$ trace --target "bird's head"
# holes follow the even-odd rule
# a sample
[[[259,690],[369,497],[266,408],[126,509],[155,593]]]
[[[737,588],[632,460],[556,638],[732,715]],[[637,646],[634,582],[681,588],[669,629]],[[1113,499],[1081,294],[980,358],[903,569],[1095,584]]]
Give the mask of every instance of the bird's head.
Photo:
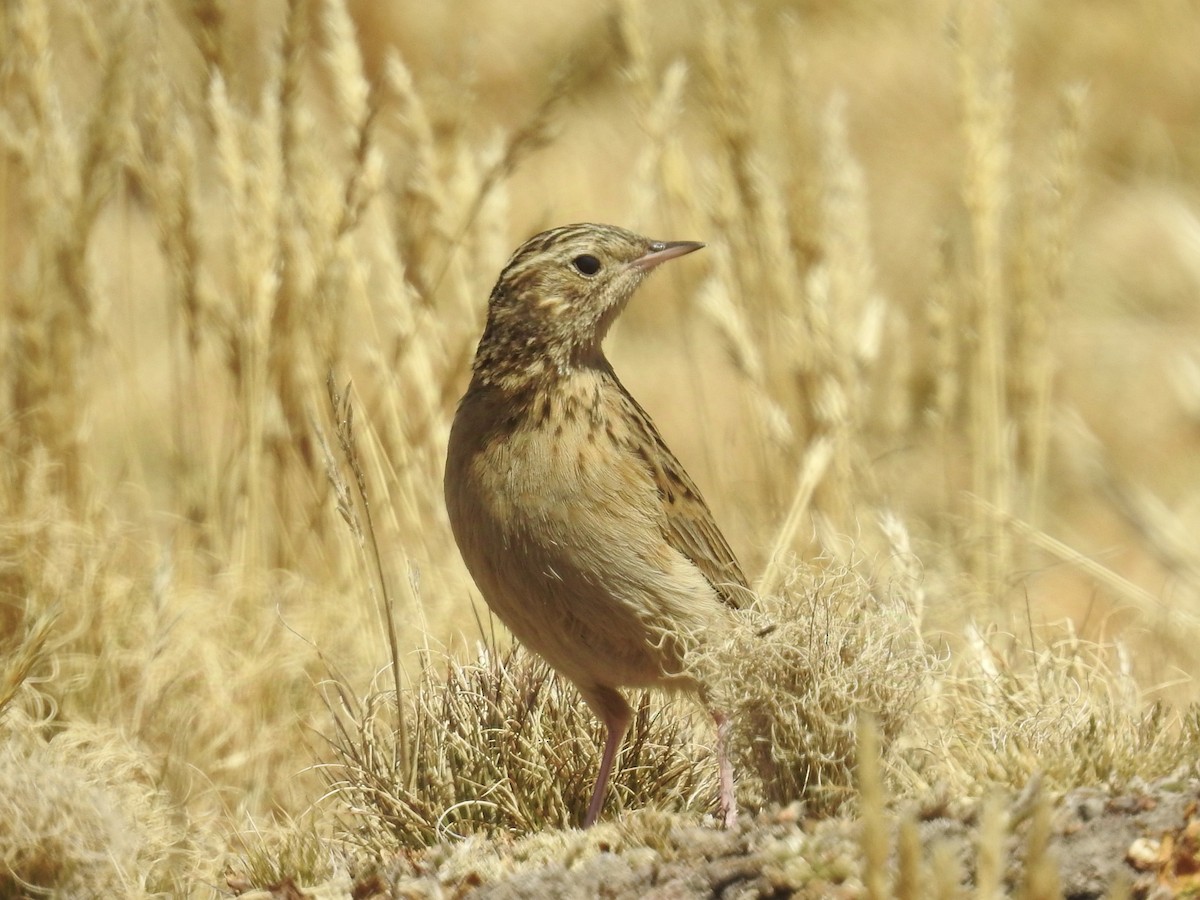
[[[476,356],[475,376],[515,382],[523,378],[549,378],[600,358],[600,344],[614,320],[625,307],[638,285],[657,265],[705,246],[699,242],[658,242],[612,225],[576,224],[548,230],[529,239],[517,249],[501,273],[489,299],[488,322]]]

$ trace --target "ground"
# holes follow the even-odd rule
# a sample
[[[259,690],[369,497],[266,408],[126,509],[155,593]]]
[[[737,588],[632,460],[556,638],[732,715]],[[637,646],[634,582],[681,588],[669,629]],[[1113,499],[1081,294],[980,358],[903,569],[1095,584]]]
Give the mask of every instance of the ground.
[[[310,897],[465,898],[508,900],[545,897],[680,900],[687,898],[855,898],[869,895],[860,875],[863,824],[849,816],[810,821],[799,806],[744,817],[738,828],[727,831],[650,811],[629,814],[617,823],[603,823],[594,829],[488,841],[477,838],[401,857],[371,874],[338,879],[310,889],[287,880],[271,888],[240,893],[243,900]],[[1050,859],[1062,896],[1071,900],[1105,897],[1124,883],[1133,898],[1191,896],[1200,890],[1200,780],[1162,781],[1120,792],[1081,787],[1049,801]],[[945,895],[946,878],[958,871],[961,895],[971,890],[977,874],[985,804],[937,804],[889,816],[890,871],[900,870],[898,817],[915,823],[922,855],[907,896]],[[1007,821],[1002,884],[1006,893],[1040,896],[1054,884],[1036,880],[1025,860],[1031,832],[1038,827],[1034,792],[1027,791],[998,805]],[[897,881],[893,894],[904,897],[906,888]]]

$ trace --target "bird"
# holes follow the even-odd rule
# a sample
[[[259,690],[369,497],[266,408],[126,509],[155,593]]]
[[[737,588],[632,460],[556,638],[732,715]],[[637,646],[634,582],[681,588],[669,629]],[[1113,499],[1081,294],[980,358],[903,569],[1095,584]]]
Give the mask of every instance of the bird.
[[[601,342],[640,284],[656,267],[706,246],[696,241],[656,241],[617,226],[583,223],[549,229],[526,240],[505,264],[489,297],[486,324],[474,358],[469,386],[459,402],[449,436],[444,482],[447,513],[462,559],[486,603],[517,639],[573,684],[607,730],[600,767],[583,824],[586,829],[599,819],[614,761],[633,715],[622,688],[661,688],[691,691],[710,705],[708,685],[687,662],[691,649],[727,634],[750,592],[743,570],[697,487],[659,433],[650,416],[623,385],[603,351]],[[737,806],[728,745],[730,717],[709,705],[717,727],[718,813],[726,828],[737,823]]]

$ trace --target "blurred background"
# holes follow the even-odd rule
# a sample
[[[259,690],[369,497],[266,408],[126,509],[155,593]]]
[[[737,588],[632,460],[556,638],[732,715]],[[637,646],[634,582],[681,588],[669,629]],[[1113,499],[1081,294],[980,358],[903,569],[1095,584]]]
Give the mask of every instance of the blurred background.
[[[318,792],[308,735],[327,715],[314,686],[331,670],[364,691],[391,660],[380,604],[391,604],[403,660],[430,646],[471,654],[485,613],[453,547],[441,501],[441,457],[495,277],[511,250],[535,231],[572,221],[610,221],[661,239],[704,240],[707,250],[661,272],[641,290],[606,344],[615,367],[704,492],[750,575],[772,591],[796,564],[861,565],[884,593],[899,571],[919,573],[917,620],[930,641],[952,644],[972,627],[1033,649],[1071,634],[1113,648],[1150,696],[1192,700],[1200,605],[1200,58],[1200,11],[1194,2],[780,2],[446,3],[13,0],[0,7],[0,637],[5,643],[4,724],[38,737],[90,728],[92,746],[114,747],[204,835],[308,809]],[[326,473],[356,480],[338,447],[326,379],[350,397],[366,508]],[[348,526],[337,505],[371,516],[366,534]]]

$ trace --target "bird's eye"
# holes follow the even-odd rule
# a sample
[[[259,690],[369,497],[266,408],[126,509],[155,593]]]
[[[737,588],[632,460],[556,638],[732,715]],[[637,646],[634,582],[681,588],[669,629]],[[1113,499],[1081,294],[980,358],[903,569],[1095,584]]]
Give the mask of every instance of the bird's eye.
[[[584,254],[573,258],[572,263],[573,267],[581,274],[589,277],[594,275],[601,269],[601,263],[596,257],[588,254]]]

